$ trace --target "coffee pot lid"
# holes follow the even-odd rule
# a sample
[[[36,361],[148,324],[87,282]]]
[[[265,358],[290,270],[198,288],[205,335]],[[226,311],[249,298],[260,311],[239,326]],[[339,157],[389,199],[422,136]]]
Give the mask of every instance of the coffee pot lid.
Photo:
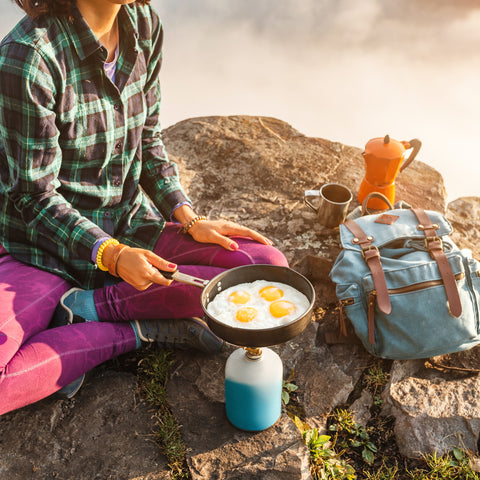
[[[385,137],[380,137],[374,138],[368,141],[365,147],[365,154],[373,155],[373,156],[390,160],[399,158],[403,156],[406,149],[403,143],[397,140],[393,139],[388,135],[385,135]]]

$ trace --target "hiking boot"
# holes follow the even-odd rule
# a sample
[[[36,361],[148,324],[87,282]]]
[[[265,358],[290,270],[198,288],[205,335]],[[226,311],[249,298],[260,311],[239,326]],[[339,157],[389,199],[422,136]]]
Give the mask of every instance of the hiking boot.
[[[55,393],[57,395],[63,398],[71,399],[77,394],[84,382],[86,377],[85,373],[79,377],[69,384],[63,387]]]
[[[76,287],[72,288],[62,295],[52,317],[52,319],[49,325],[49,328],[52,328],[69,324],[76,323],[81,323],[85,321],[85,319],[77,315],[73,315],[72,308],[75,302],[77,294],[83,290]]]
[[[148,320],[135,320],[134,322],[139,338],[145,342],[156,342],[161,348],[175,348],[182,349],[193,348],[211,354],[219,353],[222,349],[224,341],[217,337],[208,327],[205,322],[200,319],[195,317],[190,318],[176,319]]]
[[[82,290],[78,288],[72,288],[65,293],[61,298],[52,317],[49,328],[54,328],[74,323],[86,322],[82,317],[73,314],[73,313],[69,306],[72,306],[77,293],[77,292]],[[85,380],[86,375],[85,373],[76,379],[56,392],[55,395],[69,399],[73,398],[80,389]],[[70,296],[71,293],[75,295],[67,301],[68,307],[65,303],[65,299]]]

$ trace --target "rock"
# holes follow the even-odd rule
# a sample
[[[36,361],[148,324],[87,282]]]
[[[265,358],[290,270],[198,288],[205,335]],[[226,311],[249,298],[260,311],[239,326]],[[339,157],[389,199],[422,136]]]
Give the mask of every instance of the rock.
[[[325,229],[318,224],[315,213],[303,204],[304,190],[315,189],[328,182],[342,183],[356,193],[364,175],[364,162],[361,149],[318,138],[307,137],[286,123],[274,118],[246,116],[203,117],[182,121],[166,129],[163,136],[170,158],[177,163],[185,186],[198,211],[213,218],[227,218],[257,229],[272,238],[293,265],[309,254],[333,262],[339,251],[338,230]],[[420,161],[415,161],[400,174],[396,183],[396,199],[415,205],[421,203],[422,207],[444,211],[446,207],[446,194],[442,177],[437,171]],[[354,198],[351,209],[359,204]]]
[[[467,248],[471,250],[474,258],[480,261],[480,244],[478,240],[480,237],[480,197],[463,197],[449,203],[446,216],[453,226],[454,230],[451,236],[452,240],[461,248]]]
[[[1,443],[0,454],[0,479],[21,480],[47,478],[86,480],[100,479],[123,480],[170,480],[165,459],[152,439],[152,413],[144,402],[137,396],[136,377],[130,373],[106,371],[93,376],[72,400],[62,400],[52,396],[34,405],[0,416]]]
[[[423,360],[395,361],[390,374],[390,379],[383,396],[385,402],[384,413],[395,417],[395,434],[398,446],[402,455],[412,458],[420,458],[422,454],[435,452],[442,454],[456,447],[476,452],[480,429],[480,377],[476,375],[469,376],[451,371],[443,372],[431,368],[427,368]]]
[[[361,394],[361,396],[357,399],[350,405],[349,409],[353,414],[353,418],[356,423],[366,427],[368,422],[371,418],[370,410],[373,404],[374,399],[372,393],[368,390],[364,389]]]
[[[232,435],[227,443],[217,448],[190,456],[188,462],[193,480],[241,480],[247,478],[252,479],[257,478],[275,480],[279,479],[292,480],[310,480],[309,452],[304,443],[300,432],[293,422],[284,414],[278,422],[267,431],[256,433],[237,433]]]

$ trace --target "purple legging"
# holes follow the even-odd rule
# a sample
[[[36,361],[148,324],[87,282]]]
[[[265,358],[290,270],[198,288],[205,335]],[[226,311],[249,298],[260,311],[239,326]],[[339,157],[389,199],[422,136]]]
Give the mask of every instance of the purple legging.
[[[7,254],[0,257],[0,415],[43,399],[71,382],[87,371],[107,360],[136,348],[136,338],[129,321],[133,319],[160,318],[180,318],[203,315],[200,302],[201,288],[174,282],[168,287],[153,285],[142,293],[123,281],[115,285],[104,287],[93,292],[100,322],[89,322],[48,329],[49,322],[61,296],[71,287],[68,282],[55,275],[21,263]],[[168,223],[154,250],[160,256],[179,265],[179,271],[204,279],[210,279],[226,269],[242,265],[263,263],[287,266],[287,262],[283,254],[275,248],[241,238],[235,238],[240,248],[232,253],[217,245],[197,243],[189,236],[179,234],[177,225]]]

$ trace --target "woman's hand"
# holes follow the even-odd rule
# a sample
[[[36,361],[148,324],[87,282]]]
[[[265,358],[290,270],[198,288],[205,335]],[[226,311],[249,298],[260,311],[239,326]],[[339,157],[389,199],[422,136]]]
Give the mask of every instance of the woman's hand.
[[[272,245],[273,242],[256,231],[230,221],[220,220],[203,220],[196,222],[187,232],[197,241],[203,243],[214,243],[223,246],[226,250],[234,251],[239,248],[238,244],[229,237],[234,236],[246,237],[266,245]]]
[[[272,246],[273,242],[259,233],[253,230],[230,221],[222,220],[200,220],[195,223],[188,229],[188,233],[198,242],[203,243],[213,243],[221,246],[228,250],[233,251],[237,250],[239,247],[237,243],[229,237],[233,236],[246,237],[263,244]],[[183,205],[176,209],[174,214],[177,220],[183,225],[187,225],[198,216],[189,205]]]
[[[158,256],[149,250],[124,246],[116,261],[116,274],[138,290],[142,291],[148,288],[153,283],[164,285],[168,285],[173,281],[164,277],[158,270],[172,271],[176,271],[177,265],[167,261]],[[114,247],[108,246],[104,251],[102,261],[106,266],[112,264]]]

